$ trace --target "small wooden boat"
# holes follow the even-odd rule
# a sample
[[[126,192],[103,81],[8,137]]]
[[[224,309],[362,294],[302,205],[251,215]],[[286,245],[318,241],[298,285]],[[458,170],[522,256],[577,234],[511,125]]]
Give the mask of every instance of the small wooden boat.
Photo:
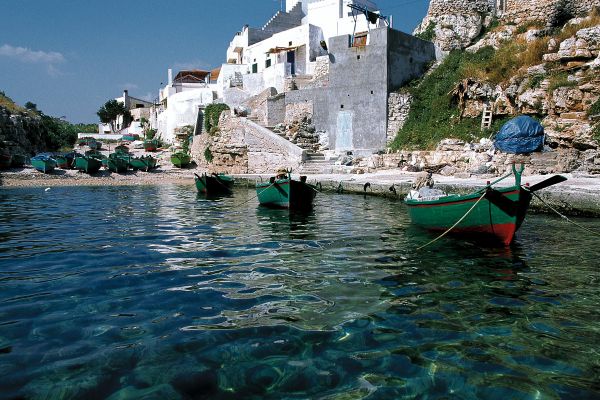
[[[130,142],[138,140],[140,138],[138,134],[124,134],[121,140],[125,141],[129,141]]]
[[[67,160],[67,164],[66,168],[73,169],[75,168],[75,158],[83,156],[82,154],[75,151],[70,151],[72,152],[66,153],[63,155],[66,159]]]
[[[102,165],[102,161],[96,158],[88,156],[81,156],[75,158],[74,164],[76,169],[83,172],[90,174],[94,173],[98,171]]]
[[[115,147],[115,152],[121,152],[128,153],[130,149],[129,148],[128,146],[122,144]]]
[[[107,158],[107,156],[97,150],[89,150],[85,152],[85,156],[97,159],[101,161]]]
[[[408,196],[405,200],[412,223],[427,230],[443,232],[450,230],[450,233],[471,236],[480,240],[488,239],[508,245],[513,241],[516,232],[522,224],[526,215],[532,196],[533,192],[566,180],[563,176],[557,175],[530,187],[521,185],[521,175],[523,168],[519,171],[513,166],[513,172],[515,179],[515,185],[508,187],[495,189],[491,186],[510,175],[502,178],[480,190],[466,195],[445,195],[435,198],[428,198],[420,199],[416,193]]]
[[[11,167],[12,163],[12,156],[10,153],[6,152],[7,153],[0,153],[0,169],[7,169]]]
[[[111,153],[107,159],[103,160],[103,164],[104,164],[106,168],[113,172],[119,173],[127,171],[129,162],[128,156],[124,157],[121,153]]]
[[[214,194],[231,194],[234,184],[234,180],[232,177],[222,174],[215,174],[215,173],[208,175],[205,173],[200,176],[195,173],[195,184],[197,189],[199,193]]]
[[[156,140],[145,140],[144,143],[144,147],[145,151],[153,152],[157,150],[158,146],[158,141]]]
[[[288,208],[291,210],[308,210],[312,208],[314,199],[318,191],[315,186],[306,183],[306,176],[301,176],[299,181],[292,179],[288,172],[285,178],[283,174],[270,178],[269,182],[261,183],[256,184],[257,195],[260,205],[273,208]]]
[[[56,166],[55,160],[46,154],[39,154],[32,158],[31,159],[31,165],[37,170],[44,173],[48,173],[54,170]]]
[[[182,168],[188,165],[191,161],[191,157],[188,153],[182,152],[176,152],[171,155],[171,161],[173,165],[179,168]]]
[[[90,140],[87,145],[92,150],[100,150],[102,147],[102,143],[99,141],[94,140]]]
[[[53,158],[56,162],[57,169],[58,168],[65,169],[69,168],[69,161],[65,155],[57,154],[53,156]]]
[[[128,164],[132,169],[136,170],[140,170],[148,172],[150,170],[156,167],[157,163],[155,158],[151,156],[143,156],[139,157],[130,157]]]
[[[28,158],[26,155],[22,154],[14,154],[12,155],[11,166],[14,167],[23,167],[25,163],[26,163]]]

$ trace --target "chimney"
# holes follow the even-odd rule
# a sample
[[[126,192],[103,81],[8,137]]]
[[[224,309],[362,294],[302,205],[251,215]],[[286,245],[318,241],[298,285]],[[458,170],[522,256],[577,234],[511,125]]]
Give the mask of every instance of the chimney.
[[[168,70],[168,85],[172,85],[173,81],[172,73],[172,69],[170,67]]]

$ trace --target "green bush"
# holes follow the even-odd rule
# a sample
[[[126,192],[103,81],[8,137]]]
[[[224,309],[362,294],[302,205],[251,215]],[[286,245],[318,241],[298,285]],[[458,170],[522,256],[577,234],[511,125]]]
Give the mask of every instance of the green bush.
[[[223,111],[231,109],[225,104],[220,103],[216,104],[211,104],[206,107],[204,114],[204,122],[206,131],[210,133],[213,127],[217,127],[220,116]]]
[[[435,37],[435,30],[436,24],[433,22],[429,22],[429,23],[426,29],[422,32],[415,35],[417,37],[423,40],[428,41],[432,41]]]
[[[213,155],[209,147],[206,147],[204,153],[204,157],[208,163],[211,163],[213,160]]]
[[[600,115],[600,99],[598,99],[590,108],[587,112],[588,117],[589,116],[596,115]],[[600,124],[598,127],[600,128]]]
[[[495,54],[492,48],[485,48],[474,54],[457,51],[451,52],[442,64],[420,81],[414,83],[409,87],[413,100],[407,121],[390,146],[393,150],[404,149],[432,149],[441,140],[445,138],[455,138],[465,140],[474,140],[481,137],[487,137],[489,133],[480,131],[480,118],[472,119],[468,118],[460,119],[458,107],[453,101],[450,93],[458,82],[464,77],[464,66],[488,63]]]
[[[577,82],[568,80],[568,72],[559,72],[550,76],[550,81],[548,90],[551,92],[558,88],[565,87],[572,87],[577,86]]]

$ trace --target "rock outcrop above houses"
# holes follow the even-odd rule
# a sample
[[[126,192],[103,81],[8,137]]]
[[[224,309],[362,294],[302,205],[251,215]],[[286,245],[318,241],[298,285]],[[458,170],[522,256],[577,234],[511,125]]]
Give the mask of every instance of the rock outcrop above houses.
[[[12,154],[32,154],[45,149],[46,145],[45,138],[47,135],[47,129],[42,123],[40,117],[24,110],[11,110],[6,107],[0,106],[0,147]]]

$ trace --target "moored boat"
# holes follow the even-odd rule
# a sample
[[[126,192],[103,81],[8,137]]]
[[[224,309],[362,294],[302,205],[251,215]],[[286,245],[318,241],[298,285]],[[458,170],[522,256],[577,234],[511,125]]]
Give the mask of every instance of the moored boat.
[[[513,172],[515,182],[513,186],[495,189],[492,186],[510,175],[504,177],[471,194],[463,195],[447,195],[419,198],[418,194],[413,191],[405,200],[412,223],[427,230],[460,234],[482,240],[486,239],[508,245],[513,241],[516,232],[524,221],[532,196],[533,192],[566,180],[563,176],[557,175],[530,187],[521,185],[521,176],[523,165],[519,171],[513,164]]]
[[[216,174],[214,173],[209,175],[203,172],[202,176],[195,174],[195,184],[197,189],[199,193],[214,194],[231,194],[234,184],[234,179],[231,177],[224,174]]]
[[[44,173],[48,173],[54,170],[56,166],[55,160],[46,154],[39,154],[31,158],[31,165],[37,170]]]
[[[156,140],[145,140],[144,143],[144,147],[145,151],[153,152],[157,150],[158,146],[158,141]]]
[[[130,157],[129,162],[128,162],[132,169],[137,170],[142,170],[147,172],[152,169],[156,167],[157,163],[156,159],[151,156],[142,156],[140,157]]]
[[[75,158],[74,164],[75,168],[83,172],[90,174],[94,173],[98,171],[102,165],[102,161],[96,158],[88,156],[81,156]]]
[[[171,161],[173,165],[179,168],[182,168],[190,164],[191,159],[191,156],[188,154],[184,152],[176,152],[171,155]]]
[[[125,157],[120,153],[113,153],[105,160],[103,160],[103,163],[110,171],[119,173],[127,171],[128,167],[128,163],[129,161],[127,156]]]
[[[316,196],[317,190],[315,186],[306,183],[306,176],[301,176],[299,181],[292,179],[289,172],[279,170],[277,176],[270,178],[269,182],[259,183],[256,184],[257,195],[260,205],[273,208],[288,208],[291,210],[307,210],[311,209],[313,205],[313,201]]]
[[[70,151],[72,152],[66,153],[65,152],[64,156],[67,160],[67,164],[66,168],[73,169],[75,168],[75,158],[83,156],[82,154],[75,151]]]
[[[56,162],[57,169],[58,168],[65,169],[69,168],[69,161],[65,155],[61,154],[57,154],[53,156],[53,158]]]

